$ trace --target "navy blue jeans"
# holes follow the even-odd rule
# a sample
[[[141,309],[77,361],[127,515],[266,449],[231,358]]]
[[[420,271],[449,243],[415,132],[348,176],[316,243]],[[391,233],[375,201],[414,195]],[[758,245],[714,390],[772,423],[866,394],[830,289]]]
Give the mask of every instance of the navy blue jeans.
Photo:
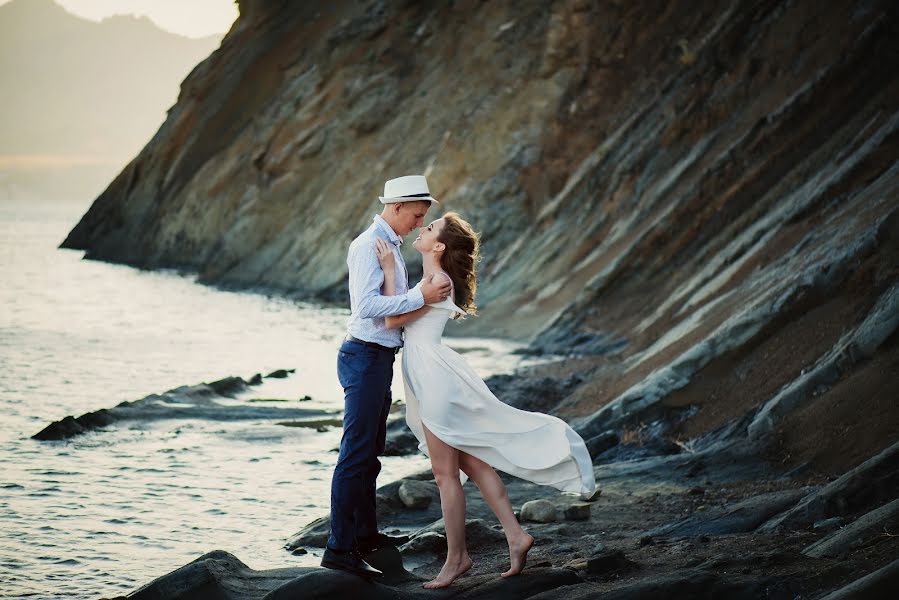
[[[354,342],[344,341],[338,354],[337,367],[339,380],[344,389],[345,401],[342,438],[340,443],[338,460],[332,477],[330,522],[331,532],[327,545],[333,550],[348,551],[356,548],[356,540],[376,535],[378,531],[376,516],[376,479],[382,466],[377,456],[384,451],[386,436],[386,423],[392,401],[390,389],[395,353]]]

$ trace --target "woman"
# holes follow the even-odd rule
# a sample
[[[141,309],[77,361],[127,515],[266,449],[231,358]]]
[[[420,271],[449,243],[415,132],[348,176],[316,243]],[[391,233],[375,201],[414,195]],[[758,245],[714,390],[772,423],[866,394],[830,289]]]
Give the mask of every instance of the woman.
[[[592,462],[582,439],[565,422],[553,416],[519,410],[499,401],[461,356],[440,342],[447,319],[475,313],[476,271],[479,248],[478,234],[458,214],[450,212],[423,229],[412,245],[422,256],[425,279],[432,275],[448,277],[453,285],[451,298],[386,320],[389,328],[405,327],[402,369],[406,393],[406,422],[419,440],[419,448],[430,458],[441,499],[448,549],[446,562],[437,577],[423,586],[427,588],[444,588],[473,565],[465,547],[465,497],[461,486],[468,477],[473,480],[502,525],[509,546],[511,567],[502,576],[516,575],[524,568],[528,552],[535,539],[523,530],[514,515],[508,494],[494,468],[530,481],[590,497],[596,492]],[[383,294],[393,295],[396,289],[394,257],[386,242],[376,240],[376,251],[385,275]]]

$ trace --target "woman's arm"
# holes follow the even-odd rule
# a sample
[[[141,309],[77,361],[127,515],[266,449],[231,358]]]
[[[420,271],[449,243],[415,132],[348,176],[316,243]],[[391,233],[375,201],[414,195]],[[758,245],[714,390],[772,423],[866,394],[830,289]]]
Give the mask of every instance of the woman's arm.
[[[377,254],[384,273],[383,295],[388,296],[392,296],[396,294],[396,279],[395,260],[391,250],[383,240],[377,238],[376,243]],[[385,326],[389,329],[396,329],[400,328],[409,322],[419,317],[430,309],[426,305],[407,313],[385,317]]]
[[[385,318],[385,324],[388,329],[397,329],[404,326],[405,324],[418,318],[427,312],[431,308],[426,305],[413,311],[394,316],[389,316]]]

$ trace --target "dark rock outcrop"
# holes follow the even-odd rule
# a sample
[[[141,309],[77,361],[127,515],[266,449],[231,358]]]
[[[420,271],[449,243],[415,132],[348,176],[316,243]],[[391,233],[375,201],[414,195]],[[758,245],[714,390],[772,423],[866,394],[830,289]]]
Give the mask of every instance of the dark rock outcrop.
[[[324,410],[253,405],[231,406],[222,405],[217,399],[234,397],[247,389],[249,384],[240,377],[232,376],[214,382],[181,386],[159,394],[152,394],[139,400],[123,402],[114,407],[86,413],[78,417],[68,416],[58,421],[54,421],[31,438],[43,441],[62,440],[125,420],[190,419],[226,420],[230,421],[268,419],[302,419],[306,421],[319,418],[315,423],[334,423],[333,414]],[[286,424],[298,424],[294,421]],[[321,417],[332,417],[326,420]]]
[[[748,498],[724,509],[711,514],[692,516],[680,522],[668,525],[649,532],[649,536],[683,536],[720,535],[753,531],[772,516],[795,504],[797,500],[807,495],[808,490],[800,489],[791,489]]]
[[[760,532],[769,532],[781,529],[800,529],[810,527],[817,521],[831,517],[857,513],[899,496],[899,441],[885,450],[849,471],[822,488],[806,496],[792,508],[774,517],[759,527]]]
[[[891,600],[899,587],[899,558],[884,567],[857,580],[823,597],[822,600],[850,600],[861,598],[868,600]]]

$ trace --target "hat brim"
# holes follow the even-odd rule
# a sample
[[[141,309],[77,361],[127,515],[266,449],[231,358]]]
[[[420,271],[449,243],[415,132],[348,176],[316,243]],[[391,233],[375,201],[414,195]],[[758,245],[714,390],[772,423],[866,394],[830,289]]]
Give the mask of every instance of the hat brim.
[[[407,202],[420,201],[428,201],[432,204],[439,203],[437,200],[432,197],[428,196],[422,197],[412,196],[414,197],[405,196],[407,197],[379,197],[380,202],[383,204],[387,204]]]

